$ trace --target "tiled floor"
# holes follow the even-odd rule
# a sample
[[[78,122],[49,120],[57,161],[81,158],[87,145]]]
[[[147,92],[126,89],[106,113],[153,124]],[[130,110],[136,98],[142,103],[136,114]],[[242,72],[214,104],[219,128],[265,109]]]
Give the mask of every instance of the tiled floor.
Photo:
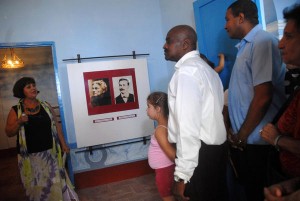
[[[89,188],[83,189],[78,191],[78,196],[79,194],[80,201],[157,201],[161,200],[158,193],[155,185],[155,181],[154,174],[150,174],[132,179],[122,181]]]
[[[155,185],[155,181],[154,174],[149,174],[139,177],[135,178],[112,183],[78,190],[77,191],[80,201],[161,201]],[[26,201],[25,193],[22,187],[17,166],[17,159],[15,154],[6,154],[5,156],[1,155],[0,160],[0,201]]]

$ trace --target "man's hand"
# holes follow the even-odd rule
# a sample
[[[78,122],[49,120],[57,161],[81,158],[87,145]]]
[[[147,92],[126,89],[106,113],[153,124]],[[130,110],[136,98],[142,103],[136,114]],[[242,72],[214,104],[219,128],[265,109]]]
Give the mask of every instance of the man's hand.
[[[241,140],[238,135],[234,134],[232,130],[230,128],[227,135],[227,137],[228,141],[231,146],[232,147],[240,150],[243,151],[246,145],[246,141],[245,140]]]
[[[173,186],[173,190],[172,188],[174,196],[177,201],[188,201],[189,199],[189,197],[185,197],[184,194],[185,189],[185,185],[183,181],[179,182],[174,182]]]

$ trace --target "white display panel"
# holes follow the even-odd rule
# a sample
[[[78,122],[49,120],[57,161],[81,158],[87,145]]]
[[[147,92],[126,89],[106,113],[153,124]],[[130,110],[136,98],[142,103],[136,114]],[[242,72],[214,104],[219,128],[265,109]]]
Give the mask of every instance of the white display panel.
[[[72,64],[67,64],[67,69],[73,119],[77,144],[78,148],[114,142],[148,136],[151,135],[154,129],[153,122],[147,115],[146,110],[147,108],[146,99],[150,92],[147,65],[146,59],[129,59],[125,60],[107,61]],[[122,78],[129,81],[129,93],[134,95],[132,102],[122,103],[117,103],[116,98],[120,93],[119,86],[119,80]],[[104,80],[107,91],[97,100],[97,105],[93,96],[97,87],[92,85],[93,82],[100,82],[97,80]],[[106,101],[98,101],[104,97]]]

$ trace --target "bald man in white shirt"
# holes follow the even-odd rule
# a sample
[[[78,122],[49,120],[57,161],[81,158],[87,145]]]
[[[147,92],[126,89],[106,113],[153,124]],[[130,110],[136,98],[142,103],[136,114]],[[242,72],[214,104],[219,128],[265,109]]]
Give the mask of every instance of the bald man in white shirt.
[[[169,141],[176,144],[176,153],[174,179],[176,181],[173,190],[177,200],[204,201],[223,201],[228,200],[226,181],[227,145],[226,140],[226,130],[224,124],[222,113],[224,102],[223,87],[220,79],[217,73],[203,60],[199,57],[199,53],[196,49],[197,35],[192,27],[185,25],[180,25],[171,29],[168,33],[166,38],[166,42],[163,46],[166,60],[175,61],[175,72],[169,84],[168,92],[169,106]]]

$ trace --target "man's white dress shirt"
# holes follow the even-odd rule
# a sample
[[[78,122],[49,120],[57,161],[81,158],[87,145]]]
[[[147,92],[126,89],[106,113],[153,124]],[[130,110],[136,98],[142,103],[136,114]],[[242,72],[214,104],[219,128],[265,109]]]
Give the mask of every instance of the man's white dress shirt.
[[[175,65],[175,72],[169,84],[168,92],[169,106],[169,119],[168,123],[169,133],[168,138],[171,143],[176,143],[177,152],[176,153],[177,158],[175,160],[176,166],[174,175],[175,175],[186,181],[189,181],[193,174],[194,169],[198,166],[198,156],[201,145],[200,140],[209,145],[219,145],[224,143],[226,139],[226,130],[224,124],[222,112],[224,102],[223,87],[218,74],[204,61],[200,57],[198,51],[191,51],[183,56]],[[205,163],[205,161],[199,161],[199,163]]]

